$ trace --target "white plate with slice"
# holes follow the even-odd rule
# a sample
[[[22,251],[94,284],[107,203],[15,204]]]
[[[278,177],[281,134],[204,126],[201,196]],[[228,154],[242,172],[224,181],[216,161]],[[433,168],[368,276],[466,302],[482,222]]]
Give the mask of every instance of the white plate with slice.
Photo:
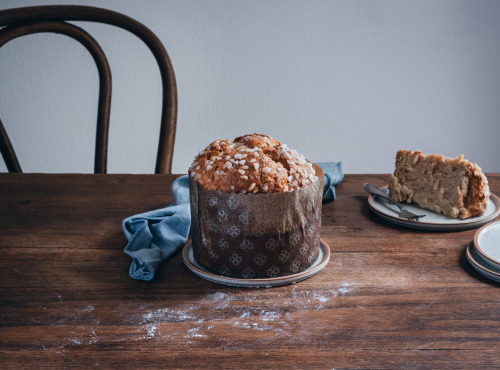
[[[413,203],[401,203],[407,210],[416,214],[426,214],[426,216],[416,221],[401,218],[398,216],[399,210],[396,205],[381,197],[371,194],[368,198],[369,207],[376,215],[383,219],[392,223],[407,227],[428,230],[445,230],[449,231],[469,229],[481,226],[495,219],[500,213],[500,199],[492,193],[487,203],[486,211],[483,215],[472,217],[464,220],[460,219],[456,219],[446,215],[436,213],[436,212],[424,209]],[[384,193],[389,194],[388,185],[380,188]]]
[[[313,265],[304,271],[294,274],[281,277],[252,279],[236,278],[226,276],[213,273],[202,266],[194,259],[192,244],[191,242],[187,243],[183,249],[182,255],[185,265],[196,275],[209,281],[221,284],[238,287],[259,288],[264,288],[285,285],[299,282],[315,275],[326,266],[330,259],[330,250],[328,244],[321,239],[320,240],[319,256]]]

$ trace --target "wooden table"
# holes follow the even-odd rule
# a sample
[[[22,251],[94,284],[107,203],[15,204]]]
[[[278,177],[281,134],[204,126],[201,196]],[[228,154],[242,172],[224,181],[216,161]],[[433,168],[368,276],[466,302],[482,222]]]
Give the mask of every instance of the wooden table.
[[[367,181],[380,185],[386,184],[387,175],[347,175],[337,190],[337,200],[323,207],[322,237],[332,249],[331,261],[318,275],[297,284],[265,289],[234,288],[209,282],[196,276],[185,267],[179,252],[164,264],[153,282],[136,281],[127,276],[131,259],[122,252],[126,242],[121,230],[121,220],[130,215],[163,207],[172,202],[170,187],[175,176],[164,175],[0,174],[0,361],[2,368],[68,366],[195,368],[388,367],[491,367],[500,365],[500,286],[477,274],[468,264],[464,252],[476,231],[432,232],[405,229],[380,220],[369,210],[362,186]],[[500,194],[500,174],[489,174],[491,191]]]

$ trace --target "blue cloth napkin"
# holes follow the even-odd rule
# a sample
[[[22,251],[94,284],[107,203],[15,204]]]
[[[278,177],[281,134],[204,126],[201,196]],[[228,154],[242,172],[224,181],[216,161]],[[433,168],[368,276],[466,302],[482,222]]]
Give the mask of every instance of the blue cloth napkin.
[[[338,185],[343,179],[344,175],[342,169],[342,162],[317,162],[316,165],[323,169],[324,175],[324,184],[322,204],[325,204],[331,202],[336,199],[335,186]]]
[[[161,263],[168,258],[185,244],[189,236],[191,220],[189,198],[189,180],[187,175],[175,179],[172,185],[172,193],[176,202],[164,208],[143,213],[126,218],[122,223],[122,229],[128,243],[123,251],[133,259],[128,274],[135,279],[149,281],[153,279]],[[324,170],[324,179],[323,204],[329,203],[335,199],[335,186],[341,182],[343,178],[341,162],[321,162],[316,164]]]
[[[185,244],[189,236],[191,220],[190,213],[188,176],[182,176],[174,181],[172,185],[172,193],[176,202],[164,208],[143,213],[126,218],[122,223],[122,229],[129,242],[123,251],[133,258],[129,272],[130,277],[147,281],[152,280],[160,264]]]

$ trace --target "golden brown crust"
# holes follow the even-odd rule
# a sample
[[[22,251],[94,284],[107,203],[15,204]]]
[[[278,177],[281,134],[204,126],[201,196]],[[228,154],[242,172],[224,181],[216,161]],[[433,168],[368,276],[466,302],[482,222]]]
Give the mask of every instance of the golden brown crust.
[[[307,161],[304,156],[269,136],[257,133],[237,137],[233,140],[216,140],[208,145],[194,160],[189,170],[191,176],[195,178],[201,186],[209,190],[218,190],[226,192],[243,193],[263,193],[292,191],[310,184],[316,176],[311,162]]]
[[[396,153],[396,164],[394,174],[389,177],[389,188],[390,194],[395,200],[418,203],[421,207],[433,210],[437,212],[446,214],[452,217],[464,219],[483,214],[486,209],[487,202],[490,194],[487,180],[479,166],[464,159],[462,154],[456,158],[450,158],[440,155],[425,155],[418,151],[401,150]]]
[[[479,166],[476,164],[469,163],[469,187],[466,199],[465,200],[465,207],[468,211],[467,217],[477,216],[482,214],[486,211],[486,207],[489,196],[490,196],[488,183],[486,179]]]

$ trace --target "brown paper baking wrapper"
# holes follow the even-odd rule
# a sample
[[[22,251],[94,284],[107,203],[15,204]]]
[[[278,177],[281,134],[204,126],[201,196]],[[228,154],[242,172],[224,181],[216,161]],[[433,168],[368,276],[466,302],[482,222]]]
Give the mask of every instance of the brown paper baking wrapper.
[[[319,253],[323,183],[323,171],[318,166],[314,165],[318,179],[308,186],[291,192],[260,194],[238,194],[204,189],[189,175],[190,182],[191,226],[193,253],[198,263],[213,273],[238,278],[268,278],[284,276],[298,273],[307,269],[317,260]]]

